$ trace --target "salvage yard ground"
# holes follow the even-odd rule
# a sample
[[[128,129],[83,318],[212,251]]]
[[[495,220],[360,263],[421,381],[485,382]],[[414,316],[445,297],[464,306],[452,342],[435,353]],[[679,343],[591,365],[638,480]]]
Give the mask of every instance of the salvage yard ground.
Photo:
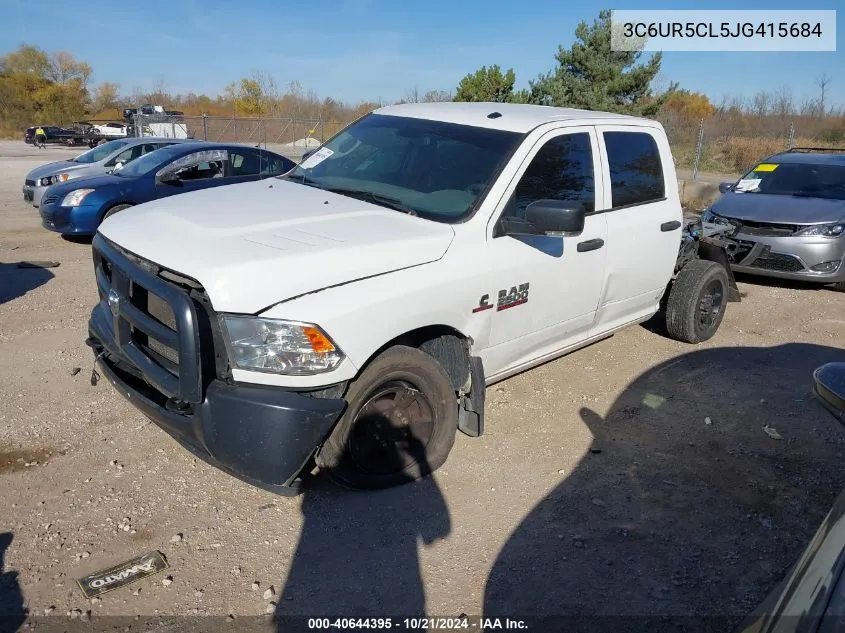
[[[460,435],[448,462],[432,479],[380,493],[345,492],[317,478],[299,498],[282,498],[253,488],[199,462],[120,398],[106,381],[91,386],[92,353],[85,345],[87,316],[97,297],[88,242],[67,240],[41,229],[37,210],[22,201],[20,189],[27,170],[69,153],[61,148],[39,151],[18,141],[0,143],[0,572],[13,582],[0,582],[0,612],[24,603],[32,616],[63,615],[75,609],[97,615],[209,614],[243,616],[272,612],[317,615],[482,615],[520,617],[545,614],[720,615],[739,620],[775,586],[802,551],[845,482],[845,432],[811,397],[811,371],[824,362],[845,359],[845,295],[826,289],[740,278],[743,303],[731,305],[716,339],[700,346],[683,345],[661,335],[659,322],[636,328],[489,388],[485,436],[475,439]],[[164,552],[170,569],[88,602],[74,580],[152,550]],[[59,261],[54,268],[17,268],[19,261]],[[782,439],[772,439],[762,427],[775,428]]]

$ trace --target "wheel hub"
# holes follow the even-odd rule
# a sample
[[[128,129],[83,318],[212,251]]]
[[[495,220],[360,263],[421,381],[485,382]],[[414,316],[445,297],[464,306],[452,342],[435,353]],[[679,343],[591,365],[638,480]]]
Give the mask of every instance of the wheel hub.
[[[356,461],[360,467],[370,472],[385,474],[400,471],[423,458],[425,447],[431,437],[434,426],[433,408],[425,395],[404,381],[394,381],[376,388],[360,408],[354,420],[348,443],[350,457]]]
[[[722,308],[723,292],[722,287],[718,280],[713,280],[703,288],[699,303],[698,320],[699,325],[704,328],[708,328],[712,326],[718,318]]]

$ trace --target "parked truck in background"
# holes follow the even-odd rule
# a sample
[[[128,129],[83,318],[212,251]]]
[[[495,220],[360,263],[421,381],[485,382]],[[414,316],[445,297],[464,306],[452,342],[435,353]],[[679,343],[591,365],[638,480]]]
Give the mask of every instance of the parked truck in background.
[[[730,300],[740,300],[721,242],[684,221],[672,155],[662,125],[652,120],[598,112],[500,103],[433,103],[385,106],[351,124],[282,177],[156,200],[104,221],[92,243],[99,300],[89,320],[89,342],[107,379],[135,406],[199,457],[250,483],[281,494],[295,493],[302,475],[316,465],[342,484],[356,488],[384,488],[426,476],[445,462],[459,430],[472,437],[484,433],[485,387],[663,313],[670,337],[695,344],[715,335]]]
[[[128,136],[153,136],[169,138],[185,139],[192,138],[184,119],[183,112],[176,110],[167,110],[161,105],[145,104],[139,107],[124,109],[123,116],[126,126],[126,132]]]

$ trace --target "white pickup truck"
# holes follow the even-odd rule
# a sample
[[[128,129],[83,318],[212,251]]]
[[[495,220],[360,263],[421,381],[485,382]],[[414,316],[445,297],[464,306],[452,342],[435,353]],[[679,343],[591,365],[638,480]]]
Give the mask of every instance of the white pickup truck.
[[[91,314],[88,340],[105,375],[128,400],[200,458],[256,486],[291,495],[315,464],[340,483],[357,489],[393,486],[427,475],[445,462],[459,430],[473,437],[483,433],[485,387],[664,312],[669,336],[692,344],[710,338],[718,329],[728,301],[739,301],[722,245],[684,224],[673,161],[663,128],[655,121],[590,111],[495,103],[441,103],[386,106],[357,120],[283,176],[175,196],[134,207],[106,219],[92,245],[100,301]]]

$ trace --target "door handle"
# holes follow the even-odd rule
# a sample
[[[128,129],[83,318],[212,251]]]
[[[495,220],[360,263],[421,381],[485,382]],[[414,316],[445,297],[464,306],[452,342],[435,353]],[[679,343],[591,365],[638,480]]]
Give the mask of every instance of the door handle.
[[[668,232],[673,231],[681,227],[681,222],[676,220],[677,221],[673,221],[665,222],[661,224],[660,229],[663,232]]]
[[[604,240],[599,238],[577,243],[577,252],[586,252],[599,249],[604,245]]]

